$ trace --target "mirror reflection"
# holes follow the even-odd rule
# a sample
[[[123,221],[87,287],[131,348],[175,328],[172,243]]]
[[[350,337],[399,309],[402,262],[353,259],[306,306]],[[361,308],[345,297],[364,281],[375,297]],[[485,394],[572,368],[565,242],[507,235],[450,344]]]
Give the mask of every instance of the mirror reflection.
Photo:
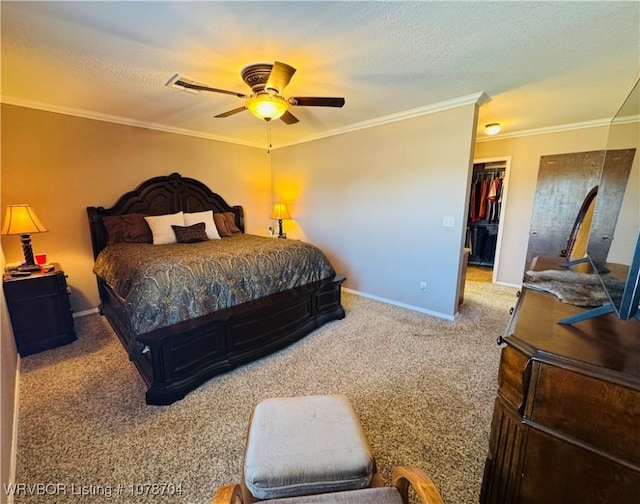
[[[640,222],[640,202],[639,198],[640,184],[636,151],[640,146],[640,81],[638,81],[611,122],[607,143],[607,148],[600,181],[598,201],[596,205],[588,246],[589,255],[597,263],[611,262],[630,265]],[[620,206],[612,205],[612,202],[621,202]]]
[[[588,242],[597,198],[598,186],[594,186],[589,192],[585,198],[580,209],[568,240],[566,249],[561,252],[561,257],[566,257],[569,261],[574,262],[586,258]]]

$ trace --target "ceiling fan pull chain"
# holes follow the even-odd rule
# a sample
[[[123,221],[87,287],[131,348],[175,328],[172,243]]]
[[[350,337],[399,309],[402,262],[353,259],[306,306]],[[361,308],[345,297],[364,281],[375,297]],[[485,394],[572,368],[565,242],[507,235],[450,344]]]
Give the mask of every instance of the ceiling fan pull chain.
[[[267,123],[267,142],[268,146],[267,153],[270,154],[270,151],[272,147],[272,145],[271,124],[269,120]]]

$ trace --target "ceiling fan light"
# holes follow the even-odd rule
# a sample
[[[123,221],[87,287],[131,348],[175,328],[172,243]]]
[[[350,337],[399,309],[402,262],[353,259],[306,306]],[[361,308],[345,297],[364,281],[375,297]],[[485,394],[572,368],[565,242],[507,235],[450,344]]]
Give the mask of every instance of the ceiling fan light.
[[[491,123],[486,125],[484,130],[485,134],[490,135],[494,135],[498,133],[501,129],[501,127],[499,123]]]
[[[267,121],[280,118],[287,110],[288,106],[287,102],[281,97],[264,93],[253,97],[247,100],[246,106],[253,115],[259,118]]]

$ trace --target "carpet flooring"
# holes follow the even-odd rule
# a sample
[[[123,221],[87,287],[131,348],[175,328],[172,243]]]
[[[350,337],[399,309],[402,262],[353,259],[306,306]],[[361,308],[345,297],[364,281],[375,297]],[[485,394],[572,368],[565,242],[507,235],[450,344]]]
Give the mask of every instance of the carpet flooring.
[[[147,406],[144,401],[145,386],[105,319],[96,314],[76,319],[78,342],[22,359],[21,366],[16,483],[28,485],[15,493],[15,503],[170,503],[207,504],[218,486],[240,480],[247,421],[253,405],[268,397],[336,393],[346,394],[353,402],[376,456],[379,471],[387,483],[395,465],[418,465],[431,475],[447,503],[465,504],[478,502],[495,396],[500,349],[494,341],[506,328],[509,307],[515,303],[515,289],[470,280],[466,285],[465,300],[457,320],[448,321],[347,293],[342,294],[347,318],[328,324],[282,351],[213,379],[171,406]]]

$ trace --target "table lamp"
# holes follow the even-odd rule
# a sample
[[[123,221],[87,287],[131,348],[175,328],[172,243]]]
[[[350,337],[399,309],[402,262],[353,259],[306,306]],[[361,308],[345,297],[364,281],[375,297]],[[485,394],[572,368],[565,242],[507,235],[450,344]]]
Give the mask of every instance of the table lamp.
[[[292,219],[285,204],[283,203],[276,203],[270,217],[272,219],[277,219],[279,228],[278,229],[278,238],[285,238],[286,236],[283,232],[282,219]]]
[[[18,204],[14,205],[8,205],[6,208],[5,218],[0,235],[20,235],[25,259],[25,263],[18,268],[20,271],[32,271],[39,270],[40,266],[35,263],[34,257],[31,245],[30,235],[34,233],[46,232],[48,231],[44,225],[36,215],[29,205],[25,204]]]

